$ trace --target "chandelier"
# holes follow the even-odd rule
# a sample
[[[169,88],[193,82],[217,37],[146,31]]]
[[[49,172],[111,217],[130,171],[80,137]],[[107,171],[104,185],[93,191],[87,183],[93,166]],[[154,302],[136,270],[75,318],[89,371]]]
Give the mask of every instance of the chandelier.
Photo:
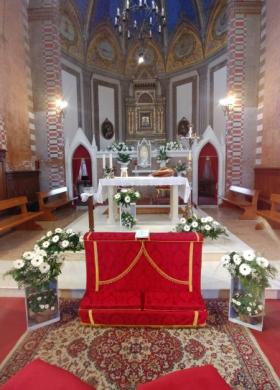
[[[143,43],[145,39],[149,38],[151,39],[156,34],[161,35],[166,25],[166,15],[165,8],[161,6],[160,0],[126,0],[122,3],[124,4],[123,9],[117,8],[114,25],[119,34],[122,35],[129,40],[132,39],[139,39]]]

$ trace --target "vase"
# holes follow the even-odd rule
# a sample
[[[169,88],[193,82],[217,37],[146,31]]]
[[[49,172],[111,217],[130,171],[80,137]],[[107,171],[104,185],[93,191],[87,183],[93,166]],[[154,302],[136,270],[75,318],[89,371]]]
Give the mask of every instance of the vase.
[[[27,325],[28,329],[36,329],[43,326],[48,325],[52,323],[60,320],[57,280],[53,280],[41,286],[32,287],[30,286],[26,286],[25,291],[25,299],[26,311]]]
[[[121,217],[123,212],[128,213],[130,213],[135,219],[136,217],[136,203],[131,203],[128,205],[120,205],[120,226],[125,226],[122,223],[122,219]]]
[[[160,168],[165,168],[166,166],[166,160],[161,160],[160,163]]]
[[[262,330],[263,326],[264,311],[265,301],[265,291],[263,290],[260,296],[257,297],[257,299],[262,305],[263,309],[262,313],[255,315],[246,314],[242,313],[239,313],[237,309],[233,306],[232,301],[233,296],[238,293],[241,295],[244,294],[250,294],[250,291],[245,289],[242,285],[240,279],[237,277],[233,277],[231,280],[230,294],[229,303],[229,310],[228,315],[229,321],[260,331]]]

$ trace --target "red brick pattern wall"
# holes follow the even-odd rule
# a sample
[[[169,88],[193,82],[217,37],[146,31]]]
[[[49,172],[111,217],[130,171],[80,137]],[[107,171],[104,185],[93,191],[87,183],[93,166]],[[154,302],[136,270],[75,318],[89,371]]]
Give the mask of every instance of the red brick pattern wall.
[[[65,185],[64,158],[64,136],[62,122],[62,117],[56,112],[56,101],[61,95],[62,88],[61,85],[61,52],[58,25],[55,20],[47,20],[42,23],[43,39],[44,71],[44,75],[46,98],[48,146],[49,172],[49,183],[51,188],[53,188]]]
[[[1,114],[0,115],[0,149],[2,149],[6,150],[7,146],[6,132],[4,122],[4,120]]]
[[[270,0],[265,2],[266,4],[263,10],[263,15],[262,26],[263,30],[262,43],[262,52],[260,60],[261,71],[259,83],[260,90],[259,93],[258,137],[256,164],[266,167],[280,167],[280,156],[279,147],[280,133],[279,129],[280,117],[279,101],[280,93],[280,71],[279,67],[280,59],[280,47],[279,43],[280,31],[280,25],[279,21],[280,13],[280,0]]]
[[[242,177],[242,151],[243,137],[244,115],[244,95],[245,73],[246,23],[244,14],[239,14],[235,12],[234,5],[234,1],[230,1],[229,6],[228,46],[228,77],[227,81],[228,85],[228,91],[235,95],[236,100],[234,109],[228,117],[227,124],[226,147],[226,188],[233,184],[237,185],[241,183]]]

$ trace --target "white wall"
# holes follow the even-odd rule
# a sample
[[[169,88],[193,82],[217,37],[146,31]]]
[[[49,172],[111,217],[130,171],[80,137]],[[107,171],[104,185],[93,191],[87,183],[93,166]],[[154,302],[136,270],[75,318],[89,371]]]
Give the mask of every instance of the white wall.
[[[64,122],[64,129],[65,137],[71,141],[74,137],[77,131],[78,127],[78,106],[77,83],[77,78],[73,75],[62,69],[62,87],[63,95],[64,99],[69,103],[65,111]]]
[[[178,124],[178,123],[183,117],[187,118],[190,122],[191,124],[192,120],[192,92],[193,94],[192,88],[192,84],[191,82],[189,83],[183,84],[176,87],[176,94],[177,106],[176,119],[177,119],[176,123]]]
[[[219,104],[219,100],[227,96],[227,72],[226,65],[214,72],[213,76],[214,80],[213,84],[213,129],[215,133],[219,140],[223,142],[225,136],[226,126],[226,118]]]
[[[105,150],[107,146],[111,145],[115,138],[115,135],[112,139],[108,140],[104,139],[101,132],[101,128],[102,124],[106,118],[113,124],[115,130],[116,125],[115,122],[115,102],[114,89],[112,88],[99,85],[98,88],[98,95],[99,117],[99,121],[100,143],[100,148]]]

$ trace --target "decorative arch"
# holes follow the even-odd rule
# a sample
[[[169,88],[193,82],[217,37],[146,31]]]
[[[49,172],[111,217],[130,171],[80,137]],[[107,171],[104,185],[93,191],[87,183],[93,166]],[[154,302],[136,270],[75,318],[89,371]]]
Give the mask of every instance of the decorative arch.
[[[216,6],[212,12],[208,25],[205,42],[205,58],[209,57],[217,52],[226,46],[227,42],[227,5],[226,0],[221,0],[216,3]]]
[[[221,143],[215,134],[211,126],[208,126],[204,132],[202,138],[200,142],[193,145],[193,200],[195,204],[198,204],[198,193],[199,171],[199,157],[203,148],[209,143],[215,150],[217,154],[218,162],[218,171],[217,194],[217,202],[219,205],[220,200],[224,193],[225,183],[225,145]]]
[[[65,146],[65,154],[66,176],[66,183],[70,196],[74,196],[73,191],[73,180],[72,161],[75,153],[78,147],[82,146],[86,151],[89,155],[91,160],[92,184],[95,189],[97,189],[97,149],[94,138],[91,145],[83,130],[79,128],[72,141],[70,143],[69,139],[66,139]]]
[[[217,204],[217,195],[218,173],[218,157],[217,152],[215,148],[211,143],[207,143],[201,150],[198,159],[198,205],[203,204],[203,205],[210,204]]]
[[[176,71],[191,65],[198,63],[203,60],[203,48],[201,40],[197,31],[189,24],[183,21],[178,27],[169,45],[167,57],[167,64],[166,68],[167,72],[171,72]]]
[[[69,1],[65,1],[61,4],[60,25],[60,35],[61,45],[63,52],[70,56],[75,58],[81,62],[83,62],[84,58],[84,46],[82,36],[82,28],[80,19],[76,9],[71,0],[67,0]]]
[[[141,50],[141,44],[137,41],[131,45],[128,51],[126,64],[125,69],[125,73],[130,77],[136,79],[140,79],[139,75],[145,73],[151,76],[148,78],[155,78],[155,74],[156,75],[165,71],[165,65],[163,56],[156,42],[152,39],[145,43],[144,54],[145,60],[144,64],[138,65],[137,58]]]
[[[114,72],[123,73],[124,67],[124,60],[119,41],[116,36],[110,24],[104,23],[96,28],[92,33],[92,37],[89,43],[87,52],[86,61],[88,65],[93,65],[103,69],[110,70]]]

